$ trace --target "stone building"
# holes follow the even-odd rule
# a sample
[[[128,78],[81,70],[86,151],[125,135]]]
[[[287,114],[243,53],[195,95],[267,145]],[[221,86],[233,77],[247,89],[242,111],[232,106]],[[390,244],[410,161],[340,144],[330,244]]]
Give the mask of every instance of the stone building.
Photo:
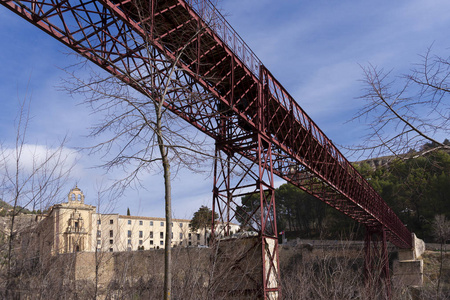
[[[112,252],[157,249],[164,248],[166,224],[165,219],[152,217],[127,216],[116,214],[102,214],[96,212],[96,207],[84,203],[85,197],[80,188],[76,187],[69,192],[67,202],[54,205],[50,209],[48,214],[39,221],[37,240],[39,252],[51,255],[81,251],[92,252],[96,250]],[[172,219],[172,247],[202,246],[207,244],[208,231],[205,236],[204,230],[191,231],[189,219]],[[235,224],[231,224],[231,232],[238,232],[239,226]]]

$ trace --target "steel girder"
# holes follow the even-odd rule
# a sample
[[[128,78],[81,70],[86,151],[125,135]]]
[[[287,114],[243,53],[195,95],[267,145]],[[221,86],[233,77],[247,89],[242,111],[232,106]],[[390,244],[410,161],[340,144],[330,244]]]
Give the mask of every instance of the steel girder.
[[[158,101],[161,94],[158,85],[166,82],[170,86],[165,106],[177,115],[216,140],[219,149],[229,157],[237,156],[261,167],[285,179],[352,218],[368,226],[383,226],[388,240],[401,248],[410,248],[412,244],[411,235],[399,219],[369,184],[352,166],[282,86],[262,64],[256,56],[214,7],[207,0],[147,0],[89,0],[0,0],[0,3],[140,92]],[[261,164],[261,157],[257,152],[268,145],[271,151],[265,154],[270,156],[271,164]],[[222,125],[224,117],[227,125]]]
[[[389,299],[392,297],[390,276],[387,242],[386,229],[381,226],[366,226],[365,247],[365,274],[367,287],[367,291],[369,294],[370,299]],[[375,292],[384,284],[384,294],[378,295],[374,295]]]
[[[251,279],[262,284],[253,291],[246,290],[236,291],[241,295],[248,295],[252,293],[257,298],[261,297],[265,299],[277,299],[281,298],[278,250],[278,237],[277,233],[273,175],[272,169],[271,152],[272,148],[269,141],[260,136],[248,136],[253,141],[247,141],[254,146],[247,150],[246,156],[230,151],[222,144],[216,144],[216,155],[214,173],[213,206],[213,215],[218,212],[219,218],[218,223],[226,226],[213,226],[213,236],[216,240],[225,237],[230,237],[229,222],[242,222],[243,226],[252,228],[258,234],[262,263],[262,278]],[[255,204],[251,211],[246,211],[241,208],[239,201],[241,196],[255,196]],[[249,159],[251,155],[257,157],[257,163]],[[255,275],[250,273],[242,276],[250,276]]]
[[[262,286],[254,291],[255,298],[261,296],[265,299],[278,299],[281,295],[279,287],[280,277],[279,270],[278,247],[274,185],[273,156],[272,152],[275,148],[270,141],[261,134],[247,129],[245,124],[239,125],[239,119],[227,111],[223,111],[219,117],[220,138],[216,140],[216,150],[214,170],[213,213],[217,212],[219,216],[219,223],[226,225],[213,232],[215,237],[223,237],[230,236],[228,223],[239,221],[243,227],[249,227],[258,233],[260,241],[262,264],[262,280],[252,280],[256,282],[261,281]],[[266,97],[262,92],[262,85],[258,83],[256,97],[246,100],[247,107],[253,106],[262,107]],[[243,210],[237,201],[243,196],[255,197],[255,204],[251,211]],[[260,113],[250,113],[244,106],[244,111],[252,116],[253,120],[258,128],[264,128],[264,123]],[[231,74],[231,82],[235,82],[233,68]],[[246,294],[253,291],[244,291],[239,293]],[[258,290],[263,292],[263,295],[258,295]],[[231,94],[235,91],[232,85]],[[216,228],[213,223],[212,229]]]

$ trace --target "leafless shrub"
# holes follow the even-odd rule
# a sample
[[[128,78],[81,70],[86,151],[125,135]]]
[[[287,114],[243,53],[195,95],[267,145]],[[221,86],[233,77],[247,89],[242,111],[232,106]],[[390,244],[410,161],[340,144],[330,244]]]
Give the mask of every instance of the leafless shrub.
[[[19,101],[19,108],[16,123],[15,145],[5,145],[0,141],[0,198],[12,207],[0,221],[0,297],[7,299],[13,299],[20,297],[22,281],[35,272],[38,261],[36,254],[36,239],[37,219],[39,215],[25,215],[26,210],[45,210],[55,203],[59,196],[72,168],[71,157],[73,153],[65,147],[65,140],[56,147],[37,145],[31,145],[27,143],[27,134],[30,118],[30,100]]]

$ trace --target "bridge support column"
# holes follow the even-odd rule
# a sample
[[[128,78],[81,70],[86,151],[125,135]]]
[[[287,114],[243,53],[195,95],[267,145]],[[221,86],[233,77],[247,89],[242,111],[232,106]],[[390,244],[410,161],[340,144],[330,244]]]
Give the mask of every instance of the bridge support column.
[[[368,226],[366,227],[365,248],[365,278],[367,287],[367,291],[369,294],[370,299],[391,299],[391,286],[389,264],[387,245],[386,230],[383,226],[375,226],[377,227]],[[374,294],[378,291],[384,291],[382,295]]]
[[[233,299],[280,299],[278,246],[273,177],[271,154],[271,143],[265,140],[259,134],[253,134],[246,139],[256,151],[248,155],[258,155],[258,160],[249,160],[245,157],[233,151],[231,145],[217,143],[216,148],[216,158],[214,172],[213,214],[217,213],[219,217],[219,224],[224,226],[213,226],[212,235],[213,239],[216,244],[219,263],[217,267],[222,269],[215,272],[220,278],[213,279],[214,287],[221,295]],[[228,226],[230,222],[242,223],[245,230],[250,230],[254,234],[240,233],[232,237]],[[248,266],[243,260],[253,260],[252,266],[259,266],[259,272],[252,271],[242,272],[249,269],[241,266]],[[240,202],[242,196],[246,199],[245,206]],[[222,274],[225,267],[230,274]],[[231,261],[227,263],[223,262],[227,257]],[[227,278],[235,278],[236,280],[223,280]],[[231,255],[231,251],[236,251],[235,255]],[[255,248],[259,254],[255,256]],[[239,280],[234,273],[239,274]],[[232,240],[234,246],[230,246]],[[244,255],[238,255],[241,251]],[[259,264],[254,260],[259,260]]]
[[[423,240],[417,238],[413,232],[412,236],[413,244],[413,248],[409,249],[398,249],[398,260],[393,261],[393,283],[398,287],[419,286],[423,286],[423,260],[420,259],[421,255],[425,252],[425,244]]]

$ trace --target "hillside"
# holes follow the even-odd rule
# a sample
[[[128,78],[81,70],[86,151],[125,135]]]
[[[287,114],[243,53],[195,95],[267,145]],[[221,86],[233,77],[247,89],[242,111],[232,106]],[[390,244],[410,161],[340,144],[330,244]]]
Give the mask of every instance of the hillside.
[[[367,164],[374,169],[388,166],[396,160],[404,160],[413,159],[421,157],[426,157],[435,151],[430,151],[438,146],[432,143],[428,143],[423,145],[420,150],[411,149],[408,153],[402,154],[396,156],[394,155],[377,157],[355,162],[352,163],[359,166],[363,164]],[[450,141],[446,138],[443,143],[445,145],[450,146]],[[448,149],[437,150],[442,151],[450,155],[450,150]]]
[[[361,165],[365,164],[369,165],[372,169],[376,169],[378,168],[387,166],[393,162],[397,157],[393,156],[385,156],[381,157],[373,158],[355,162],[353,164],[360,166]]]
[[[12,211],[13,207],[13,206],[0,199],[0,216],[5,216],[9,214]],[[18,206],[17,209],[18,212],[20,210],[21,215],[22,214],[29,214],[34,213],[29,210],[25,208]]]
[[[0,200],[0,209],[5,209],[7,210],[12,209],[12,206],[7,203],[1,199]]]

